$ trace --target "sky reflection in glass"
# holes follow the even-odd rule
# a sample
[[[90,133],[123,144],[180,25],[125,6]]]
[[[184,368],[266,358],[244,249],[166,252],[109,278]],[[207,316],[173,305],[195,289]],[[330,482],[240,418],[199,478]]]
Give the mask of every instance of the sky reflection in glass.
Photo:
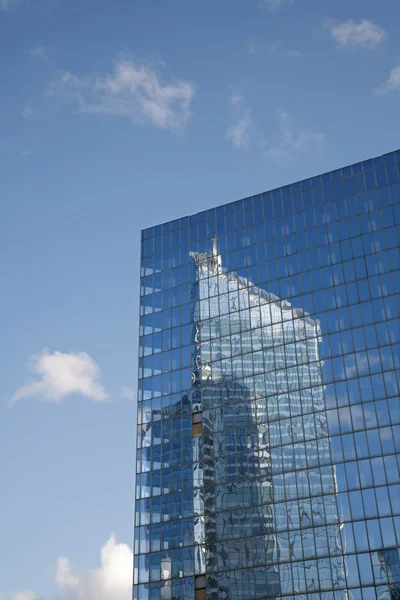
[[[400,531],[399,466],[399,329],[398,325],[400,188],[399,179],[399,151],[143,231],[142,237],[139,390],[134,599],[196,599],[205,580],[207,598],[239,600],[270,597],[392,600],[400,591],[399,543]]]

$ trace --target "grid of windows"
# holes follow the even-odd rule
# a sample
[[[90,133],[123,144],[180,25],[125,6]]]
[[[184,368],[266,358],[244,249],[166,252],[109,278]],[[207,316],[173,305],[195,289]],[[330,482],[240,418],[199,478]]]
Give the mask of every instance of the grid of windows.
[[[399,453],[400,440],[399,373],[400,360],[399,301],[400,150],[383,156],[211,210],[142,231],[138,431],[137,440],[134,600],[195,599],[199,598],[237,600],[272,597],[370,600],[400,597],[400,516]]]

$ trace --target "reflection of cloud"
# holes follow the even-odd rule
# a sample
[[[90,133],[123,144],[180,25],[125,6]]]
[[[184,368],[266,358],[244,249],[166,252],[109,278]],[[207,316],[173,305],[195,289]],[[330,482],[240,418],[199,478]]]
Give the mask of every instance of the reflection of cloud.
[[[368,357],[367,355],[358,356],[356,353],[355,358],[355,363],[350,366],[345,366],[342,376],[345,378],[353,378],[359,375],[366,375],[370,373],[371,367],[380,366],[381,364],[379,356],[372,356]]]
[[[350,426],[354,426],[354,421],[361,421],[363,424],[363,411],[361,405],[351,405],[351,411],[342,411],[340,414],[340,419],[341,423],[344,423]]]
[[[362,422],[364,417],[364,415],[363,410],[361,405],[353,405],[351,408],[351,413],[354,421],[358,420]]]
[[[358,374],[358,372],[356,364],[354,364],[350,366],[345,366],[345,367],[342,373],[342,378],[346,379],[347,378],[351,378],[349,379],[356,377]]]
[[[393,439],[391,427],[380,427],[379,430],[380,436],[382,440],[391,440]]]

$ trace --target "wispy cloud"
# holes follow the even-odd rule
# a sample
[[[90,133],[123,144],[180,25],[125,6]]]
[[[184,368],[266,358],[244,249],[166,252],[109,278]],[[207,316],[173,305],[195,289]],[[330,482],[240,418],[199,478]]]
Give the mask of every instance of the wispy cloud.
[[[272,44],[268,46],[269,51],[273,54],[284,57],[291,57],[296,58],[303,57],[303,53],[299,51],[283,49],[283,48],[276,44]]]
[[[100,76],[91,75],[83,77],[67,72],[62,73],[58,78],[50,84],[47,90],[47,95],[73,103],[76,107],[78,112],[95,115],[110,115],[128,119],[134,125],[149,125],[176,132],[182,131],[187,123],[191,116],[191,105],[195,92],[194,86],[191,82],[175,80],[164,83],[160,80],[159,75],[147,64],[136,65],[132,60],[120,60],[115,66],[113,72]]]
[[[289,4],[293,4],[294,0],[264,0],[263,4],[269,8],[272,12],[277,12],[283,9],[285,5]]]
[[[379,86],[374,91],[379,94],[386,94],[390,92],[394,92],[400,89],[400,65],[396,66],[390,72],[387,81],[383,84]]]
[[[39,44],[33,47],[29,50],[29,53],[32,57],[39,58],[46,60],[49,58],[48,53],[49,48]]]
[[[114,533],[102,547],[100,552],[101,560],[100,566],[78,575],[74,573],[70,560],[66,557],[59,558],[56,570],[55,581],[62,595],[54,596],[54,600],[57,598],[67,600],[130,600],[132,591],[132,577],[133,553],[127,544],[118,543]],[[36,600],[35,592],[22,592],[15,595],[13,600]]]
[[[28,119],[32,116],[33,112],[32,108],[30,106],[26,105],[25,105],[22,111],[22,116],[24,119]]]
[[[228,101],[231,106],[235,106],[239,105],[243,102],[243,98],[242,94],[236,91],[233,91],[228,100]]]
[[[13,600],[36,600],[36,594],[32,591],[25,591],[17,593],[13,596]]]
[[[257,54],[263,49],[264,45],[259,41],[257,37],[252,36],[249,41],[248,44],[248,53],[251,54]]]
[[[253,125],[250,111],[248,108],[243,115],[236,121],[230,125],[227,131],[227,138],[232,144],[235,149],[240,150],[248,150],[250,142],[251,132]]]
[[[387,36],[386,31],[372,21],[365,19],[358,21],[350,19],[342,22],[335,20],[329,21],[324,25],[329,31],[336,43],[338,48],[351,47],[358,47],[372,49],[382,42]]]
[[[40,354],[31,356],[29,360],[30,370],[37,378],[30,379],[12,395],[8,403],[9,407],[22,399],[30,397],[52,402],[60,402],[72,394],[80,394],[93,401],[103,401],[107,399],[107,394],[103,386],[100,382],[100,369],[96,363],[86,352],[66,353],[56,351],[52,353],[44,349]]]
[[[120,397],[127,400],[132,401],[134,400],[136,395],[135,390],[134,388],[126,386],[121,386]]]
[[[266,156],[273,159],[279,166],[283,167],[288,165],[294,160],[296,156],[308,151],[321,152],[325,144],[325,134],[306,127],[296,125],[288,113],[281,109],[275,110],[275,120],[278,125],[278,133],[276,143],[270,144],[263,142],[263,151]]]
[[[233,91],[229,98],[229,104],[232,108],[231,123],[227,130],[226,136],[228,140],[236,150],[240,150],[247,151],[250,145],[254,127],[251,115],[251,109],[245,105],[243,96],[238,91]]]

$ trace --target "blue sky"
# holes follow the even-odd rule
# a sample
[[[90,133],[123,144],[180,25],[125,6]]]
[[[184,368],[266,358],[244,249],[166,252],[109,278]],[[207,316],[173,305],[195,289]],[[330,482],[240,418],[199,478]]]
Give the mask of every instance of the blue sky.
[[[57,593],[67,600],[125,600],[129,599],[133,510],[134,434],[140,229],[395,149],[400,140],[400,43],[398,35],[400,4],[391,0],[308,0],[216,0],[212,2],[97,0],[0,0],[0,158],[2,314],[0,456],[2,491],[0,498],[1,561],[0,584],[1,600],[50,600]]]

